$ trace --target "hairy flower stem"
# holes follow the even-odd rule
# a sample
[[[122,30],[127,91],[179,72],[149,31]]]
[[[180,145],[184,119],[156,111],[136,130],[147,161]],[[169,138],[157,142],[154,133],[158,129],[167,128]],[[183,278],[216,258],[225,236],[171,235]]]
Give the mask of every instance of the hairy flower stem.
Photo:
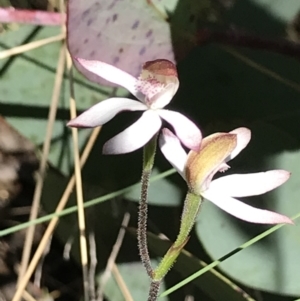
[[[176,240],[167,252],[156,269],[153,272],[153,281],[161,281],[165,276],[168,272],[174,263],[187,242],[188,241],[190,232],[195,222],[202,200],[201,196],[195,194],[191,192],[188,192],[185,200],[184,205],[181,221],[179,233]]]
[[[147,223],[148,201],[148,197],[149,181],[153,166],[156,151],[157,139],[157,134],[144,146],[143,153],[143,168],[141,180],[141,195],[139,207],[138,218],[138,229],[137,231],[138,247],[141,260],[145,268],[147,273],[152,280],[153,274],[153,268],[152,268],[148,249],[147,238]]]
[[[151,283],[148,297],[147,301],[156,301],[158,297],[159,289],[160,289],[161,281],[151,281]]]

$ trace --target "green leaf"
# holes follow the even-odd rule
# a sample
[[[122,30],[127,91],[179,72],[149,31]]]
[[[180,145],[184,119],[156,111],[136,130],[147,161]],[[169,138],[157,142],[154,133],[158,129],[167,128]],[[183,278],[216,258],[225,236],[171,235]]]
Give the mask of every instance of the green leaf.
[[[135,76],[139,76],[143,64],[147,61],[162,58],[174,61],[174,52],[181,56],[193,48],[196,31],[200,27],[200,23],[209,19],[214,19],[220,5],[216,5],[216,2],[208,0],[187,0],[183,1],[173,0],[136,1],[132,0],[119,1],[111,0],[91,0],[87,2],[69,0],[68,5],[69,16],[67,20],[68,34],[68,44],[71,55],[86,59],[103,61],[119,68]],[[107,84],[107,82],[81,67],[78,63],[74,62],[82,73],[93,81],[103,84]]]
[[[245,285],[258,289],[285,295],[300,295],[298,280],[300,276],[298,253],[300,246],[300,231],[298,226],[284,226],[283,228],[259,242],[249,247],[221,263],[220,268],[231,277]],[[296,141],[275,127],[261,123],[252,126],[252,133],[253,137],[245,156],[241,155],[245,161],[242,172],[267,170],[280,168],[293,172],[290,180],[282,186],[271,192],[262,196],[242,199],[246,202],[256,207],[269,209],[287,215],[291,217],[300,211],[299,195],[300,191],[298,180],[300,176],[299,151],[283,151],[283,149],[290,149],[295,146]],[[203,206],[196,229],[200,239],[208,253],[214,260],[233,250],[270,226],[247,224],[223,212],[207,200]],[[235,173],[234,166],[231,172]]]
[[[95,59],[100,60],[115,66],[135,76],[140,74],[141,66],[147,61],[163,57],[172,61],[174,60],[173,55],[169,25],[157,11],[146,1],[136,1],[128,0],[124,1],[104,0],[95,0],[87,2],[83,1],[69,0],[68,7],[69,16],[67,24],[68,28],[68,44],[71,55],[86,59]],[[78,67],[88,78],[99,83],[108,83],[79,66]]]

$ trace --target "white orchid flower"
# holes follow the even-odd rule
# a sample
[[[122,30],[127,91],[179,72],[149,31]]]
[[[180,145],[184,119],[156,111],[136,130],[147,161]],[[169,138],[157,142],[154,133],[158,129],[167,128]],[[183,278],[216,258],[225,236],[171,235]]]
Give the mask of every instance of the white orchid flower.
[[[245,128],[239,128],[227,133],[217,133],[204,138],[201,143],[199,152],[191,151],[187,155],[182,147],[178,139],[172,132],[167,129],[163,129],[159,141],[161,150],[165,156],[172,165],[187,182],[190,192],[201,196],[210,201],[226,212],[245,221],[254,223],[271,224],[285,223],[292,224],[294,223],[287,217],[274,212],[255,208],[236,199],[235,197],[243,197],[263,194],[281,185],[289,179],[290,173],[284,170],[273,170],[265,172],[246,174],[234,174],[221,177],[212,181],[213,176],[219,171],[223,172],[230,167],[225,163],[238,155],[241,150],[245,148],[251,138],[251,133],[249,129]]]
[[[177,112],[163,109],[172,99],[179,86],[179,82],[175,65],[171,62],[163,59],[147,62],[144,65],[140,77],[136,78],[129,74],[113,66],[100,61],[87,60],[78,58],[77,61],[86,69],[112,83],[116,84],[125,88],[140,101],[125,98],[115,97],[107,99],[93,106],[74,119],[68,122],[68,126],[89,128],[103,125],[112,119],[114,116],[122,111],[145,111],[137,121],[126,129],[105,143],[103,149],[103,153],[108,154],[119,154],[131,152],[143,146],[160,130],[163,119],[171,125],[180,141],[188,148],[197,151],[199,147],[201,139],[201,132],[193,122],[183,115]]]

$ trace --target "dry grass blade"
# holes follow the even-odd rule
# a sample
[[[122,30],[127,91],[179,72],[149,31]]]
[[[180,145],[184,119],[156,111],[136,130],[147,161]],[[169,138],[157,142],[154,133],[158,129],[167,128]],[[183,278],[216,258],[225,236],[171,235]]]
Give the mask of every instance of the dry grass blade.
[[[24,291],[23,293],[23,297],[25,300],[26,301],[38,301],[30,295],[27,291]]]
[[[39,261],[42,256],[55,227],[59,219],[54,217],[50,222],[38,247],[29,265],[27,271],[26,269],[28,264],[34,230],[34,226],[31,226],[28,230],[30,233],[26,239],[23,258],[24,258],[20,280],[15,294],[13,298],[14,301],[20,300],[22,296],[26,299],[33,300],[24,290],[28,284],[29,280],[33,273]],[[94,130],[91,136],[80,161],[79,158],[77,129],[75,135],[73,130],[73,139],[75,147],[75,175],[70,180],[68,185],[56,210],[56,213],[62,211],[64,208],[75,184],[75,177],[77,184],[77,194],[79,201],[78,207],[81,207],[80,214],[80,230],[84,229],[84,224],[83,205],[80,170],[84,164],[97,137],[100,131],[100,128]],[[32,210],[30,220],[36,218],[38,212],[39,204],[48,155],[50,147],[50,139],[46,139],[44,144],[43,155],[39,173],[39,178],[36,187]],[[4,58],[42,46],[52,42],[58,41],[64,39],[65,33],[57,36],[23,45],[0,53],[0,58]],[[58,66],[55,87],[53,94],[53,103],[58,100],[62,75],[64,68],[64,61],[66,57],[65,45],[60,54]],[[51,138],[51,128],[50,124],[54,122],[55,116],[54,109],[55,105],[53,104],[50,110],[49,117],[49,121],[47,131],[47,137]],[[81,237],[81,249],[85,251],[85,265],[87,265],[86,241]],[[71,104],[72,114],[76,111],[75,103]]]
[[[21,207],[11,208],[9,211],[10,216],[15,216],[29,214],[31,210],[31,206],[24,206],[26,207]]]
[[[43,150],[39,170],[37,174],[37,178],[36,185],[33,198],[32,207],[30,214],[30,221],[31,221],[37,218],[39,212],[40,202],[44,180],[47,164],[48,157],[50,150],[52,134],[57,110],[65,65],[65,59],[66,45],[64,41],[60,50],[55,79],[51,102],[48,117],[48,123],[47,125],[45,141],[43,145]],[[17,284],[17,290],[15,296],[14,295],[15,300],[19,300],[21,295],[23,291],[27,285],[29,279],[23,278],[26,272],[28,265],[34,236],[35,228],[34,224],[27,229],[26,234],[22,256],[19,274]],[[60,36],[64,38],[66,34],[65,26],[62,26],[61,30],[62,32]],[[33,43],[34,47],[38,44],[40,45],[39,41]],[[28,49],[28,45],[24,45],[23,50]],[[62,0],[60,8],[62,12],[63,7]],[[47,245],[46,243],[41,251],[45,251],[44,250]],[[19,297],[18,294],[18,290],[19,292]],[[53,39],[53,37],[49,39]]]
[[[78,128],[72,128],[73,147],[74,155],[75,174],[76,184],[76,191],[78,211],[78,221],[80,240],[80,248],[81,260],[83,275],[84,299],[85,301],[89,301],[89,296],[88,273],[88,262],[87,241],[86,237],[85,214],[83,204],[82,180],[81,175],[80,159],[78,145]],[[67,64],[69,72],[70,92],[70,111],[71,119],[76,118],[76,105],[73,86],[72,65],[71,56],[67,53]]]
[[[37,180],[34,194],[33,198],[32,207],[30,215],[30,220],[36,219],[38,215],[45,173],[46,171],[48,157],[50,149],[52,134],[58,105],[61,86],[63,78],[64,69],[65,63],[65,51],[66,47],[64,43],[61,48],[59,57],[57,70],[50,108],[48,118],[48,123],[46,133],[45,141],[43,147],[42,156],[39,170],[37,174]],[[33,225],[27,229],[22,258],[18,281],[18,286],[28,266],[34,234],[35,226]]]
[[[113,264],[112,271],[116,281],[125,299],[125,301],[134,301],[123,279],[116,265],[117,264]]]
[[[5,50],[0,52],[0,59],[8,58],[9,57],[35,49],[51,43],[63,40],[65,38],[65,34],[63,33],[56,36],[28,43],[24,45],[18,46],[11,49]]]
[[[44,252],[45,247],[46,247],[51,236],[59,220],[59,217],[54,217],[49,224],[31,261],[25,274],[16,291],[15,295],[11,301],[19,301],[24,290],[38,263]],[[95,129],[92,133],[84,150],[80,160],[80,164],[81,168],[82,168],[86,161],[95,142],[97,137],[100,132],[101,128],[100,127]],[[75,175],[73,175],[70,180],[58,205],[54,213],[58,213],[62,211],[66,205],[70,195],[72,193],[75,183]]]
[[[52,236],[51,236],[45,249],[42,257],[39,261],[38,265],[36,269],[34,277],[34,281],[33,282],[36,287],[41,288],[42,279],[42,275],[44,262],[46,257],[50,251],[52,240]]]
[[[127,211],[124,215],[123,219],[122,224],[117,237],[116,242],[113,247],[111,254],[108,260],[106,268],[101,279],[101,280],[97,294],[97,301],[102,301],[103,299],[104,289],[106,284],[110,277],[111,273],[114,269],[116,259],[122,244],[125,234],[125,229],[128,225],[130,220],[130,215]],[[120,288],[126,301],[131,300],[132,300],[132,298],[128,289],[124,290],[122,289],[124,285],[125,285],[124,281],[121,282],[122,288],[121,287]],[[121,278],[121,275],[116,275]]]

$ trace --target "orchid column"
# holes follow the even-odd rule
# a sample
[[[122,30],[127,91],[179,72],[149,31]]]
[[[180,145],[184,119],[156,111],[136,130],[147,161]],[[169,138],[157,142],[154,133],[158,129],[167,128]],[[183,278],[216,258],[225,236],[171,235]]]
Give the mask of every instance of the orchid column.
[[[91,61],[78,58],[77,60],[85,69],[106,80],[125,88],[138,99],[138,101],[126,98],[122,98],[116,97],[107,99],[95,105],[68,123],[68,126],[74,127],[89,128],[103,125],[112,119],[114,116],[123,111],[144,111],[141,117],[135,123],[105,143],[103,149],[103,154],[122,154],[134,151],[144,146],[143,157],[143,168],[141,184],[141,197],[139,211],[138,234],[138,245],[141,259],[149,276],[153,279],[153,270],[151,266],[147,245],[147,209],[149,181],[155,157],[157,136],[162,124],[162,119],[166,121],[174,130],[180,141],[189,149],[195,151],[199,150],[201,139],[201,133],[195,124],[182,114],[174,111],[163,109],[171,101],[179,86],[179,82],[176,67],[172,62],[162,59],[146,62],[143,67],[139,78],[135,78],[129,74],[115,67],[99,61]]]

